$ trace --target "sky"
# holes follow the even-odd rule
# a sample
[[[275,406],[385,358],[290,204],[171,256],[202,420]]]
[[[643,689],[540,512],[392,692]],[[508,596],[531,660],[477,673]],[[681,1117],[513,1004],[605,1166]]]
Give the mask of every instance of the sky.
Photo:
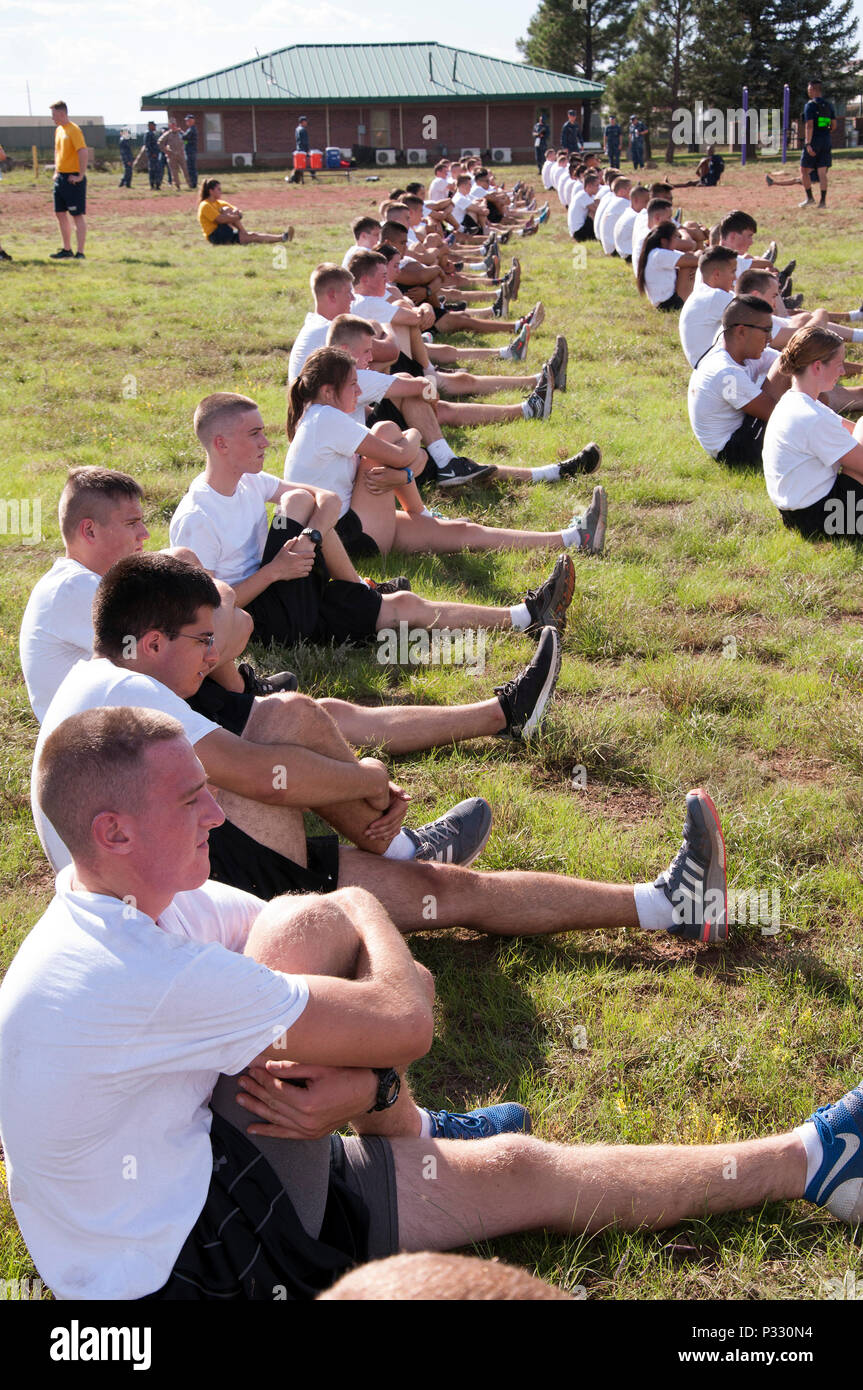
[[[423,17],[424,5],[384,0],[355,4],[348,0],[249,0],[249,12],[235,0],[203,0],[183,5],[133,0],[0,0],[0,115],[48,114],[51,100],[65,99],[72,115],[102,115],[108,125],[136,123],[148,118],[140,113],[140,96],[254,58],[256,47],[262,54],[293,43],[426,41],[430,39],[506,59],[519,60],[515,40],[524,35],[538,0],[473,0],[434,0],[431,21]],[[863,30],[863,0],[855,0],[855,8]]]

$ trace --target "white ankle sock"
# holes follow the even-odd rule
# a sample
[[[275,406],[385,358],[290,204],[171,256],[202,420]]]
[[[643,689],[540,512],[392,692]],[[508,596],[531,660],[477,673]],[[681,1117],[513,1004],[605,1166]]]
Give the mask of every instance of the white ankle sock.
[[[806,1181],[807,1188],[814,1177],[822,1161],[823,1155],[823,1146],[814,1122],[808,1121],[802,1125],[795,1128],[792,1132],[801,1139],[806,1151],[807,1162]]]
[[[853,310],[849,312],[848,317],[852,322],[855,322],[863,320],[863,310]]]
[[[387,859],[404,860],[412,860],[415,856],[417,847],[411,837],[402,830],[395,836],[382,857]]]
[[[863,330],[853,329],[851,336],[851,341],[855,343],[863,342]]]
[[[511,619],[512,629],[516,631],[521,631],[526,629],[532,620],[526,604],[521,603],[511,607],[509,610]]]
[[[442,438],[439,440],[434,441],[426,446],[428,453],[432,459],[438,466],[443,467],[452,460],[456,456],[445,440]]]
[[[551,464],[542,467],[534,468],[530,470],[532,482],[547,481],[555,481],[560,479],[560,464]]]
[[[674,925],[674,908],[663,889],[653,884],[644,883],[634,885],[635,904],[640,928],[647,931],[658,930],[665,930]]]
[[[581,532],[580,521],[576,521],[566,528],[562,529],[561,533],[564,546],[568,548],[581,548]]]

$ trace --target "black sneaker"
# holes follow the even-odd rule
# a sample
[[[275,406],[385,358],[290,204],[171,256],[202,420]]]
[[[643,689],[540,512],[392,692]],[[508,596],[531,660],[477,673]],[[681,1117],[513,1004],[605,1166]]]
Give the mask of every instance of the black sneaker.
[[[592,473],[599,467],[602,455],[600,447],[594,442],[590,442],[578,453],[560,464],[560,478]]]
[[[567,381],[568,351],[568,341],[563,335],[557,335],[554,352],[549,360],[549,364],[554,380],[555,390],[562,391],[566,389]]]
[[[505,291],[506,289],[505,284],[501,286],[492,306],[492,313],[495,318],[504,318],[506,297]]]
[[[509,242],[511,234],[511,230],[508,229],[498,237],[498,245],[505,245]]]
[[[765,181],[768,187],[772,187],[774,184],[774,180],[769,174],[765,174]]]
[[[244,682],[245,693],[260,696],[281,692],[297,691],[298,687],[298,677],[292,672],[285,671],[268,676],[259,676],[250,663],[239,663],[237,669]]]
[[[561,636],[566,628],[567,611],[573,597],[575,580],[575,568],[569,553],[563,553],[559,557],[549,578],[535,590],[529,590],[522,600],[527,607],[532,620],[527,631],[535,634],[550,626],[554,626]]]
[[[398,576],[384,581],[364,580],[367,585],[373,588],[375,592],[383,595],[401,592],[412,591],[411,581],[406,576]]]
[[[75,258],[70,248],[69,250],[62,248],[57,252],[51,254],[49,258],[59,260]]]
[[[489,479],[496,474],[498,468],[494,465],[479,465],[465,456],[455,456],[443,467],[439,467],[436,482],[438,486],[445,488],[453,488],[473,484],[479,481]]]
[[[792,276],[797,264],[796,260],[792,259],[782,270],[778,272],[780,282],[787,280]]]
[[[445,301],[442,306],[443,310],[446,312],[461,312],[467,309],[468,306],[467,301]]]
[[[717,811],[709,795],[701,788],[688,793],[686,800],[686,816],[681,847],[669,866],[655,881],[655,886],[663,889],[674,909],[674,925],[668,928],[669,932],[687,939],[706,942],[725,941],[728,935],[725,847]]]
[[[405,828],[405,832],[417,847],[415,857],[418,861],[443,863],[467,866],[479,856],[488,841],[492,824],[492,812],[487,802],[481,798],[472,798],[459,803],[438,820],[413,830]]]
[[[0,249],[0,260],[5,261],[12,262],[13,260],[10,254],[1,248]]]
[[[556,626],[550,625],[542,629],[536,652],[530,664],[513,680],[495,689],[507,722],[500,736],[508,736],[514,739],[526,739],[539,728],[547,704],[554,690],[561,668],[561,649],[560,638]]]
[[[798,312],[801,308],[803,303],[804,295],[802,292],[793,297],[784,296],[785,300],[786,308],[789,312],[794,313]]]
[[[74,259],[86,259],[84,252],[79,251],[74,254]]]
[[[779,296],[783,301],[793,296],[793,280],[789,278],[779,282],[778,290]]]
[[[763,259],[767,260],[769,263],[775,265],[778,254],[778,246],[775,241],[771,241],[769,244],[767,249],[764,254]]]
[[[526,399],[524,406],[527,419],[547,419],[551,414],[554,390],[554,382],[549,370],[549,364],[545,363],[543,367],[539,383]]]

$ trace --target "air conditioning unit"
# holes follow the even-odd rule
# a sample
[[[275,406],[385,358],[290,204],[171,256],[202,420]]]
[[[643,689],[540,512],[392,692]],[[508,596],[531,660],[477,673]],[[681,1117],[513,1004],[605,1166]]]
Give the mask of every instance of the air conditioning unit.
[[[253,154],[250,152],[238,153],[233,153],[232,160],[232,164],[234,168],[253,168]]]
[[[512,151],[511,147],[499,147],[492,150],[492,161],[496,164],[512,164]]]
[[[378,149],[376,152],[376,163],[378,166],[389,165],[394,165],[396,161],[396,151],[393,149]]]
[[[477,147],[474,148],[462,148],[460,155],[461,160],[467,157],[480,158],[480,149]]]
[[[428,153],[427,149],[423,148],[410,148],[406,150],[407,162],[410,165],[424,165],[427,163]]]

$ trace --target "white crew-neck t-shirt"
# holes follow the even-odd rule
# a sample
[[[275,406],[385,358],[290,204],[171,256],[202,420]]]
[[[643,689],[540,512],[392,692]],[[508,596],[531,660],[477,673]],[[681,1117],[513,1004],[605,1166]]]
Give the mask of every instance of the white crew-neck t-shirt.
[[[315,349],[325,346],[331,321],[314,311],[307,314],[290,353],[288,379],[289,385],[299,375],[308,357]],[[355,248],[351,248],[351,254]]]
[[[385,298],[377,296],[358,296],[352,301],[351,313],[369,321],[378,322],[383,325],[389,323],[397,311],[398,307]]]
[[[631,205],[622,214],[615,227],[614,238],[614,247],[620,257],[624,258],[632,255],[633,231],[638,215]]]
[[[602,205],[603,214],[598,235],[602,245],[603,250],[606,255],[611,255],[615,248],[615,230],[621,218],[630,207],[629,199],[621,196],[612,194],[612,198]]]
[[[233,496],[227,496],[215,491],[201,474],[193,480],[173,515],[169,530],[171,546],[187,546],[198,556],[203,567],[225,583],[235,585],[248,578],[260,568],[268,531],[266,504],[275,494],[281,482],[274,474],[262,473],[242,475]]]
[[[369,432],[366,425],[338,408],[322,404],[314,404],[306,407],[285,459],[284,476],[286,482],[309,484],[335,492],[341,500],[340,518],[349,510],[357,470],[356,451]]]
[[[133,706],[158,710],[175,718],[182,724],[186,736],[193,747],[202,738],[219,728],[217,724],[196,712],[181,698],[155,678],[116,666],[107,657],[77,662],[63,681],[47,709],[34,752],[31,780],[31,807],[37,833],[47,856],[56,871],[72,862],[69,852],[38,803],[36,792],[38,766],[45,740],[66,718],[93,708]]]
[[[122,899],[72,888],[72,866],[58,875],[56,897],[24,941],[0,986],[0,1118],[12,1206],[38,1271],[59,1299],[135,1300],[162,1287],[205,1202],[212,1172],[210,1096],[220,1073],[236,1075],[302,1015],[309,997],[306,979],[273,971],[241,952],[249,929],[264,904],[250,895],[216,882],[177,895],[157,922]]]
[[[583,187],[580,191],[574,192],[569,203],[567,222],[570,235],[574,234],[581,229],[587,220],[589,208],[595,200],[596,195],[588,193]]]
[[[830,492],[836,479],[838,462],[855,447],[857,442],[843,424],[838,414],[825,404],[792,387],[778,401],[766,425],[762,450],[765,481],[768,494],[777,508],[798,510],[816,503]]]
[[[647,258],[644,281],[646,294],[654,306],[663,303],[676,292],[676,264],[684,253],[680,251],[667,248],[657,247],[652,250]]]
[[[702,356],[711,348],[721,327],[722,315],[726,306],[735,297],[732,293],[717,287],[710,287],[701,279],[696,279],[693,290],[680,312],[679,329],[682,346],[689,365],[694,368]]]
[[[31,705],[39,722],[43,720],[50,701],[66,675],[79,660],[89,660],[93,645],[92,604],[101,577],[73,559],[62,557],[36,583],[25,608],[21,626],[19,646],[22,669]]]
[[[706,452],[715,457],[743,422],[742,408],[760,394],[763,381],[779,354],[768,346],[758,360],[747,360],[744,365],[738,364],[723,346],[716,345],[703,359],[691,376],[688,389],[688,408],[693,431]]]

